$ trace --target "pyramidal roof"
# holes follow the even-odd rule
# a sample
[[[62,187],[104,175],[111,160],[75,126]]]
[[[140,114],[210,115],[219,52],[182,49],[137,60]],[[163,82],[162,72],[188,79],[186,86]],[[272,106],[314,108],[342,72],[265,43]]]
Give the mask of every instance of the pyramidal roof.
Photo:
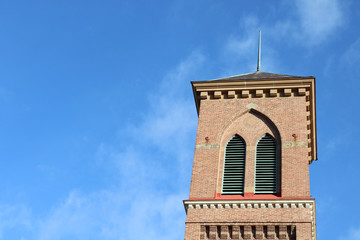
[[[257,72],[247,73],[249,74],[244,74],[233,76],[222,78],[211,80],[208,81],[228,81],[247,80],[257,80],[261,79],[265,80],[282,79],[303,79],[314,78],[311,76],[306,77],[302,76],[287,75],[271,73],[259,71],[255,71]]]

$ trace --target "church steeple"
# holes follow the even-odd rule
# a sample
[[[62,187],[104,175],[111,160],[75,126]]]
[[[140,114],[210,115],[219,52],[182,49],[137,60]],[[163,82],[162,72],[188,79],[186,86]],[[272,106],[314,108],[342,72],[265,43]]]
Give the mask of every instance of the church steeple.
[[[258,50],[258,55],[257,68],[257,72],[260,72],[261,70],[261,30],[259,30],[259,35]]]
[[[185,240],[251,239],[316,240],[315,200],[310,195],[309,164],[317,159],[315,95],[315,77],[303,77],[262,72],[260,66],[261,44],[261,32],[259,32],[258,66],[257,72],[208,81],[195,81],[191,82],[199,118],[189,199],[183,201],[187,215],[185,234]]]

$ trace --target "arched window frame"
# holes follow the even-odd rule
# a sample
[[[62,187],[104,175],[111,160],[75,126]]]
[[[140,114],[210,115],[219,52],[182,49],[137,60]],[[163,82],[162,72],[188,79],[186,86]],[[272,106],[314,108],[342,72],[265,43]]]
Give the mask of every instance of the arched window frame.
[[[254,178],[254,194],[276,194],[278,193],[279,185],[279,159],[279,148],[275,138],[270,134],[268,133],[266,133],[259,139],[256,145],[255,159]],[[274,182],[275,189],[272,191],[265,191],[267,190],[258,191],[256,190],[257,186],[257,176],[258,158],[258,154],[259,148],[258,150],[259,144],[265,137],[270,137],[271,141],[272,139],[274,149],[273,151],[275,155],[274,157],[275,159],[273,160],[275,164],[274,171],[275,169],[274,177],[275,175],[275,184]]]
[[[246,147],[246,143],[244,139],[239,134],[235,134],[229,139],[225,146],[224,157],[222,184],[221,188],[222,190],[222,194],[225,195],[239,195],[244,194],[245,181],[246,163],[246,156],[247,152]],[[228,150],[229,144],[235,137],[238,137],[242,143],[243,145],[243,159],[239,160],[243,162],[242,177],[242,189],[239,191],[235,191],[231,192],[226,190],[225,192],[224,189],[224,184],[226,180],[225,179],[227,160],[227,154],[229,154],[229,148]]]

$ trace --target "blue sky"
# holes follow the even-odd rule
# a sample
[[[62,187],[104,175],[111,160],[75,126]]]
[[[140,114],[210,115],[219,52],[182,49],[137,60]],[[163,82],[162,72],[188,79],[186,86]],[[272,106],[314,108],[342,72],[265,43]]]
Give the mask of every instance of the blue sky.
[[[317,221],[318,239],[360,239],[360,226],[358,201],[360,194],[358,190],[360,162],[358,151],[359,139],[359,100],[358,96],[360,69],[360,5],[359,1],[321,0],[269,1],[201,0],[147,1],[143,0],[71,1],[23,1],[14,0],[0,2],[0,239],[31,240],[91,239],[183,239],[185,215],[181,200],[188,198],[197,119],[190,81],[213,79],[256,71],[256,63],[258,30],[262,29],[262,71],[303,76],[317,76],[317,92],[318,161],[310,166],[312,197],[317,198]]]

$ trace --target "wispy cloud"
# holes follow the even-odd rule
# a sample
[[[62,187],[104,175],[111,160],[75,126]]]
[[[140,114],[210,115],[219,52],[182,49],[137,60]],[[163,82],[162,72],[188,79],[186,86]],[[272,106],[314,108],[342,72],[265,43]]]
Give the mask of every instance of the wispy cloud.
[[[349,239],[354,240],[360,240],[360,227],[356,228],[352,228],[348,231],[347,236],[340,237],[339,240],[345,240]]]
[[[89,193],[78,191],[72,191],[62,203],[54,207],[48,216],[40,221],[38,240],[52,240],[68,238],[97,239],[178,239],[183,237],[184,229],[185,213],[181,201],[187,197],[190,180],[191,165],[193,153],[193,133],[196,126],[196,116],[192,98],[187,95],[191,91],[189,81],[204,62],[204,57],[199,52],[195,52],[165,76],[156,93],[148,97],[149,105],[139,124],[130,126],[130,130],[126,131],[128,140],[126,146],[118,146],[108,143],[100,143],[97,155],[97,164],[108,166],[109,174],[115,175],[113,187]]]
[[[168,149],[174,150],[172,146],[176,146],[177,149],[179,144],[183,145],[184,139],[193,129],[196,124],[194,104],[191,95],[190,80],[194,79],[194,75],[193,75],[204,62],[204,56],[198,52],[194,52],[188,59],[179,64],[179,66],[173,71],[167,74],[160,86],[160,90],[149,97],[150,105],[150,112],[144,118],[143,123],[139,126],[134,127],[134,133],[141,133],[145,141],[149,141],[159,147],[165,150]]]
[[[224,48],[224,58],[228,60],[229,69],[223,75],[231,75],[235,72],[251,72],[256,70],[257,31],[261,29],[266,33],[267,39],[278,41],[283,41],[287,39],[286,44],[292,44],[301,45],[307,47],[311,47],[327,41],[344,23],[344,14],[342,9],[338,0],[298,0],[293,3],[289,3],[285,6],[280,6],[293,10],[293,14],[279,16],[277,20],[270,23],[260,21],[260,17],[255,15],[248,15],[240,19],[240,24],[239,29],[242,34],[230,34]],[[267,64],[267,69],[273,71],[279,68],[276,59],[276,51],[268,45],[264,46],[267,50],[263,55],[263,59]],[[234,67],[237,71],[231,71]],[[261,18],[266,20],[266,17]]]
[[[344,14],[338,0],[297,0],[278,7],[285,8],[292,11],[290,15],[285,13],[277,18],[277,20],[269,22],[260,21],[260,19],[267,19],[266,16],[246,15],[240,19],[239,32],[230,34],[223,48],[223,60],[226,66],[222,75],[224,76],[235,75],[240,72],[244,73],[256,71],[257,48],[258,38],[257,31],[262,30],[265,37],[262,42],[263,48],[267,50],[262,52],[262,62],[266,62],[266,66],[262,71],[277,72],[281,73],[281,66],[277,56],[278,51],[272,47],[271,41],[276,41],[289,46],[296,44],[297,46],[312,47],[327,41],[344,23]]]
[[[348,48],[342,56],[341,59],[342,67],[351,75],[358,76],[358,75],[360,72],[358,66],[360,62],[360,38],[359,38],[353,42]]]
[[[318,44],[326,40],[330,36],[336,33],[336,30],[342,25],[344,20],[342,11],[339,4],[338,0],[297,0],[296,5],[298,13],[298,17],[301,31],[295,36],[302,40],[307,45],[313,45]]]
[[[47,218],[41,221],[38,234],[35,239],[43,240],[72,239],[140,239],[144,238],[155,239],[177,239],[183,234],[184,228],[184,211],[179,200],[183,196],[175,194],[163,196],[150,191],[139,194],[131,195],[131,199],[125,201],[128,192],[101,191],[90,194],[86,194],[78,192],[72,192],[64,202],[53,209]]]
[[[30,209],[24,206],[12,205],[0,205],[0,239],[3,239],[3,235],[5,231],[9,230],[10,231],[14,231],[14,229],[22,229],[29,230],[32,228],[31,219],[31,213]]]
[[[256,26],[257,26],[257,18],[252,16],[244,19],[243,28],[244,32],[241,36],[233,34],[229,36],[227,41],[224,46],[224,59],[228,66],[228,67],[223,74],[225,76],[234,75],[240,72],[251,72],[256,70],[256,51],[255,51],[257,43],[257,35],[255,34],[258,30]],[[241,62],[243,64],[238,64]]]
[[[283,24],[278,23],[273,26],[265,26],[261,24],[258,17],[253,15],[244,16],[240,21],[240,26],[241,34],[230,34],[227,40],[224,44],[223,53],[223,60],[227,66],[222,76],[236,75],[240,72],[243,73],[254,72],[257,68],[257,58],[258,36],[258,30],[265,30],[268,38],[269,35],[278,37],[278,35],[273,32],[281,32],[287,27]],[[277,72],[278,68],[276,58],[276,52],[268,43],[263,41],[262,45],[266,52],[262,52],[262,61],[266,62],[266,69],[261,70],[268,71]]]

